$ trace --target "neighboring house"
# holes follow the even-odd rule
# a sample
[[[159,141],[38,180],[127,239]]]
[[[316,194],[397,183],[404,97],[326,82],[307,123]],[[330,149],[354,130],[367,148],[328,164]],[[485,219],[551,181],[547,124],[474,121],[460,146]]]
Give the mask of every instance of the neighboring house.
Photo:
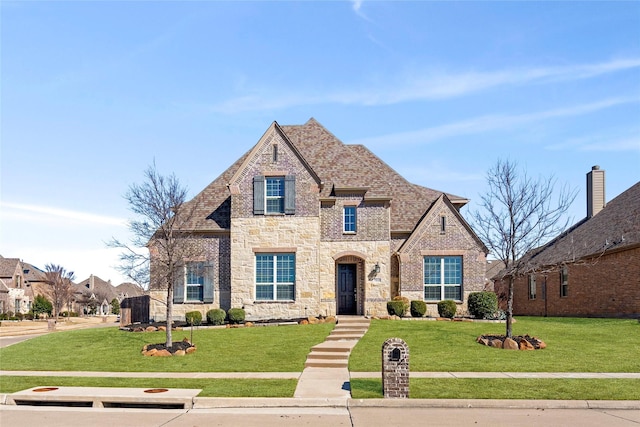
[[[106,315],[111,313],[111,302],[114,298],[119,300],[119,294],[115,287],[112,285],[110,280],[106,281],[94,275],[89,275],[91,276],[75,285],[75,306],[77,312],[84,312],[88,313],[91,306],[95,308],[95,314],[100,315]]]
[[[557,238],[528,255],[528,262],[535,273],[516,279],[514,286],[514,315],[596,317],[640,317],[640,181],[605,205],[604,171],[595,166],[587,175],[587,217]],[[508,278],[497,282],[496,292],[505,292],[508,287]]]
[[[254,147],[188,203],[186,207],[195,207],[195,216],[185,231],[185,242],[193,255],[185,259],[174,285],[174,317],[183,319],[186,311],[198,310],[203,313],[212,308],[244,307],[248,319],[289,318],[334,314],[386,315],[386,302],[397,295],[428,302],[428,314],[437,316],[437,302],[444,299],[457,300],[460,314],[466,312],[466,297],[470,292],[484,290],[487,250],[458,211],[468,200],[410,183],[363,146],[344,144],[312,118],[305,125],[281,126],[274,122]],[[157,320],[166,320],[166,290],[154,286],[154,266],[159,255],[152,240],[150,244],[152,282],[150,315]]]
[[[0,314],[5,313],[10,310],[9,309],[10,305],[9,290],[8,286],[5,283],[3,279],[0,279]]]
[[[142,287],[130,282],[125,282],[115,287],[116,292],[118,301],[120,302],[124,299],[129,297],[133,297],[140,296],[144,295],[144,291]]]
[[[30,273],[30,266],[17,258],[5,258],[0,255],[0,278],[7,289],[7,294],[1,292],[4,296],[2,306],[3,312],[9,312],[27,314],[31,308],[34,297],[33,290],[30,283],[24,277]]]

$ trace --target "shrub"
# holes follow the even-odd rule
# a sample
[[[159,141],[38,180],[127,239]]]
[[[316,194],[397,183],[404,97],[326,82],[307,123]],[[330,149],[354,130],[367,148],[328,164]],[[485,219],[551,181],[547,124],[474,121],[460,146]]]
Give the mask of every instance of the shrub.
[[[113,298],[110,304],[111,306],[111,312],[116,315],[120,314],[120,304],[117,298]]]
[[[387,310],[389,315],[403,317],[409,308],[409,302],[408,298],[400,296],[395,296],[392,301],[387,302]]]
[[[422,317],[426,314],[427,307],[425,302],[421,300],[412,300],[410,304],[410,310],[412,317]]]
[[[185,314],[185,318],[187,323],[190,325],[195,326],[201,325],[202,321],[202,315],[200,311],[190,311]]]
[[[498,311],[498,303],[496,294],[493,292],[484,291],[482,292],[474,292],[470,294],[467,301],[469,313],[476,318],[482,318],[484,319]]]
[[[455,301],[451,300],[443,300],[438,303],[438,312],[441,317],[448,318],[452,318],[455,316],[457,308]]]
[[[207,311],[206,315],[207,323],[213,325],[220,325],[224,324],[224,321],[226,317],[226,312],[222,309],[210,309],[212,310]]]
[[[245,310],[240,308],[230,308],[227,313],[229,322],[233,324],[239,324],[245,321]]]
[[[32,305],[32,312],[36,317],[40,314],[45,314],[51,315],[53,308],[52,304],[44,295],[37,294]]]
[[[63,317],[78,317],[78,313],[73,311],[64,311],[59,314]]]

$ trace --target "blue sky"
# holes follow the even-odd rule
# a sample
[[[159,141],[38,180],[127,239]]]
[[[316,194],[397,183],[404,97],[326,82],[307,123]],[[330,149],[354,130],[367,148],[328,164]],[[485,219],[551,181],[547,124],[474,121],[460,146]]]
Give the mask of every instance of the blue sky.
[[[131,216],[123,196],[131,182],[141,182],[143,170],[154,161],[162,174],[174,173],[194,196],[257,142],[270,123],[303,124],[312,116],[345,143],[364,144],[411,182],[471,199],[463,214],[473,211],[486,188],[485,173],[499,158],[515,160],[531,175],[553,176],[579,191],[571,212],[576,222],[585,216],[585,174],[596,164],[606,171],[607,201],[640,180],[640,2],[387,2],[383,1],[283,2],[129,2],[121,1],[17,2],[1,1],[1,110],[0,255],[21,258],[42,268],[47,263],[60,263],[82,280],[93,273],[118,285],[123,279],[113,268],[118,252],[105,249],[105,240],[128,237],[125,221]]]

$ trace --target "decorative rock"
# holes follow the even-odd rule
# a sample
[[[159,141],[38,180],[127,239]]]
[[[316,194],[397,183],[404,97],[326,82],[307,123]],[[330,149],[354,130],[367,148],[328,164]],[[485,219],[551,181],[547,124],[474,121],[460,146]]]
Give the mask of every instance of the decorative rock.
[[[503,343],[501,340],[497,339],[494,339],[490,341],[490,346],[496,348],[503,348]]]
[[[177,350],[174,354],[174,356],[185,356],[186,353],[185,350]]]
[[[315,324],[319,323],[318,319],[314,317],[310,316],[307,319],[310,325],[311,324]]]
[[[153,326],[149,326],[144,330],[147,332],[153,332],[157,331],[157,328]]]
[[[490,345],[489,344],[489,340],[480,336],[479,338],[478,336],[477,342],[486,346]]]
[[[328,323],[335,323],[336,321],[336,317],[334,316],[329,316],[325,318],[325,322]]]
[[[252,322],[245,322],[245,327],[253,327],[254,325],[254,323]]]
[[[144,355],[147,356],[151,356],[156,355],[154,354],[158,352],[158,350],[154,348],[144,352]]]
[[[144,345],[142,351],[145,352],[147,351],[148,347],[148,345]]]
[[[300,325],[305,325],[309,324],[309,321],[307,319],[303,319],[300,321]]]
[[[526,339],[522,339],[519,344],[519,349],[522,350],[535,350],[534,346],[527,340]]]
[[[162,349],[153,354],[154,357],[170,357],[172,356],[171,352],[165,349]]]
[[[512,350],[518,350],[518,343],[514,340],[510,338],[506,338],[503,342],[502,347],[503,349]]]
[[[156,329],[159,331],[167,332],[166,331],[166,326],[160,326]]]
[[[196,347],[194,346],[190,347],[188,347],[185,351],[186,354],[190,354],[196,351]]]

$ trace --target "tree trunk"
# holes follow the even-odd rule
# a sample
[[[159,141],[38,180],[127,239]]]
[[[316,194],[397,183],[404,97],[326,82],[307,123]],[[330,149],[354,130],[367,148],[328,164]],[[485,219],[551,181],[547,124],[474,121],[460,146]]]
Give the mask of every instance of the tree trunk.
[[[509,275],[509,286],[507,306],[506,330],[506,337],[512,338],[512,331],[513,309],[514,283],[515,279],[513,275]]]
[[[167,349],[172,348],[172,327],[173,295],[173,287],[171,283],[168,284],[166,311],[166,345]]]

